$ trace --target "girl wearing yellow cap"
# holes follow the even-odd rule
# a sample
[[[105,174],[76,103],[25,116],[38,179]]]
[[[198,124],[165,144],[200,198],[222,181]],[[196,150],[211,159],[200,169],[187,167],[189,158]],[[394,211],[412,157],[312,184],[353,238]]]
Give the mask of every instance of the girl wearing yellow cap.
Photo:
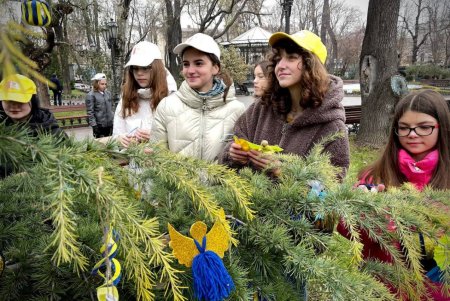
[[[20,74],[12,74],[4,78],[0,83],[0,122],[7,126],[17,125],[28,128],[29,135],[36,136],[40,133],[52,134],[59,137],[67,137],[64,132],[58,125],[56,120],[50,110],[39,108],[39,101],[36,94],[36,86],[32,80]],[[13,172],[13,165],[4,160],[0,166],[0,179],[5,177]]]
[[[19,123],[27,126],[32,136],[37,136],[39,132],[44,132],[59,135],[65,135],[62,129],[58,125],[56,120],[50,110],[39,108],[39,101],[36,94],[36,86],[32,80],[20,74],[13,74],[4,78],[0,83],[0,99],[1,103],[0,116],[0,122],[4,122],[8,125]]]
[[[269,58],[271,63],[269,75],[270,84],[261,97],[252,104],[236,123],[234,131],[236,136],[258,144],[263,140],[267,140],[268,144],[281,146],[285,152],[305,156],[309,153],[313,146],[324,138],[341,131],[344,136],[325,145],[325,151],[330,154],[332,164],[341,168],[340,177],[344,176],[349,164],[349,146],[345,121],[345,112],[341,101],[343,97],[343,83],[341,79],[327,73],[324,65],[327,54],[325,46],[317,35],[304,29],[296,34],[275,33],[269,38],[269,43],[272,47],[272,52]],[[249,166],[258,170],[265,169],[274,159],[256,150],[244,151],[238,143],[228,143],[219,161],[231,166]],[[279,169],[271,171],[278,175]]]

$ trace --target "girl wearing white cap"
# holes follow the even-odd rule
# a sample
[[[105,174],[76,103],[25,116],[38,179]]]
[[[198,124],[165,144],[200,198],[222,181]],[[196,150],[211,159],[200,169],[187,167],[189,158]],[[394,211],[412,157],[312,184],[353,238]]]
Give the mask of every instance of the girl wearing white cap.
[[[86,108],[90,125],[93,130],[93,134],[95,138],[106,137],[111,136],[112,132],[114,115],[112,107],[113,107],[111,93],[106,90],[107,86],[107,82],[106,75],[102,73],[98,73],[91,79],[93,88],[86,96]]]
[[[302,156],[307,156],[313,146],[329,135],[341,132],[346,136],[347,130],[345,124],[345,111],[341,102],[343,98],[343,83],[340,78],[328,74],[324,66],[327,54],[326,48],[318,36],[308,30],[303,30],[295,34],[289,35],[281,32],[273,34],[268,42],[272,46],[271,63],[269,77],[270,83],[259,101],[254,102],[237,122],[234,132],[237,137],[259,144],[264,140],[273,145],[279,145],[285,152]],[[221,162],[231,166],[249,166],[258,170],[266,169],[269,164],[275,163],[273,157],[262,155],[259,151],[253,150],[246,152],[238,143],[229,143],[220,158]],[[337,139],[325,145],[325,151],[330,154],[332,164],[341,168],[340,177],[344,176],[349,165],[349,145],[347,136]],[[280,169],[272,169],[275,175],[279,174]]]
[[[126,65],[124,83],[122,87],[122,97],[115,111],[113,131],[113,137],[117,138],[120,143],[123,147],[128,147],[132,141],[141,142],[149,141],[153,118],[153,113],[162,99],[177,89],[175,80],[170,73],[165,67],[162,60],[162,55],[157,45],[146,41],[143,41],[136,44],[132,49],[130,59]]]
[[[185,155],[211,161],[216,160],[219,153],[224,147],[226,137],[231,133],[235,122],[244,111],[246,107],[237,100],[234,94],[234,89],[230,89],[231,81],[227,84],[219,78],[221,69],[220,62],[220,48],[212,37],[201,33],[197,33],[185,42],[178,45],[174,48],[174,53],[181,55],[183,64],[182,73],[185,79],[177,92],[163,99],[156,110],[153,128],[153,135],[152,139],[162,141],[171,151]]]

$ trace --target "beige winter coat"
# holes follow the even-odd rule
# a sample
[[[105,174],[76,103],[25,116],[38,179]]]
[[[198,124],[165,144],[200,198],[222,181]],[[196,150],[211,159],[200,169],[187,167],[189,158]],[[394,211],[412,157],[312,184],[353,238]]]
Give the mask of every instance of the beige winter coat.
[[[171,151],[185,155],[211,161],[217,160],[218,155],[222,150],[227,140],[233,132],[234,125],[237,120],[245,110],[245,105],[236,99],[233,85],[229,90],[225,102],[223,98],[223,93],[212,97],[201,97],[184,81],[181,85],[178,91],[168,96],[161,101],[158,106],[155,113],[152,129],[152,140],[160,141],[164,142]]]

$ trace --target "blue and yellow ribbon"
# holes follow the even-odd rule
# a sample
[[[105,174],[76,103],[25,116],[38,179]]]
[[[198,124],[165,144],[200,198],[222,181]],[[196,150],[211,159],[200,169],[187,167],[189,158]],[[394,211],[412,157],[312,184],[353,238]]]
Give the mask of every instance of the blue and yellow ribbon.
[[[100,252],[102,253],[103,257],[94,267],[91,272],[92,275],[98,275],[104,279],[105,283],[97,288],[97,294],[98,300],[103,301],[119,301],[119,295],[116,286],[120,282],[121,278],[121,266],[119,261],[113,257],[116,256],[118,247],[116,241],[118,238],[118,234],[110,228],[106,240],[102,246],[101,245]],[[103,271],[107,268],[109,262],[112,273],[113,274],[109,277],[106,276]]]

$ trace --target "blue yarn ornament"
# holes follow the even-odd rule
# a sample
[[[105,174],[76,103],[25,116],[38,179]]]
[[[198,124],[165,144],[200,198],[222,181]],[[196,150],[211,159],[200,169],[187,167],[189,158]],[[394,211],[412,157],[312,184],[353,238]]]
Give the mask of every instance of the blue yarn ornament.
[[[46,1],[40,0],[23,0],[21,6],[22,16],[22,20],[26,23],[33,26],[42,26],[46,27],[50,25],[51,21],[51,13],[50,8]]]
[[[199,300],[216,301],[220,301],[228,297],[235,288],[234,282],[225,267],[220,257],[215,253],[211,251],[206,251],[206,236],[203,237],[202,245],[201,246],[197,240],[194,240],[196,247],[200,253],[194,257],[192,265],[192,271],[194,287],[194,296]]]

